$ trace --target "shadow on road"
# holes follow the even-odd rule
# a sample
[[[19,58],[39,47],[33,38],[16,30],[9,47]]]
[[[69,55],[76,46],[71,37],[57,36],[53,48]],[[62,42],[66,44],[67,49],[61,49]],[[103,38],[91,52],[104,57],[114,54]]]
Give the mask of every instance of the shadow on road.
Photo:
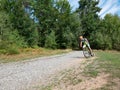
[[[75,51],[81,51],[81,49],[77,48],[71,50]]]
[[[83,56],[78,56],[76,57],[72,57],[74,58],[81,59],[85,59],[85,57]]]

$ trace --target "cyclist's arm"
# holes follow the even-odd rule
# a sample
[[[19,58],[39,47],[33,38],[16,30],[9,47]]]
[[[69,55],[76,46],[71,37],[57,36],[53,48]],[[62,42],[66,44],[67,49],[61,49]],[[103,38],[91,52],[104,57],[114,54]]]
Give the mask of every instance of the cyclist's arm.
[[[82,40],[80,43],[80,47],[82,47]]]

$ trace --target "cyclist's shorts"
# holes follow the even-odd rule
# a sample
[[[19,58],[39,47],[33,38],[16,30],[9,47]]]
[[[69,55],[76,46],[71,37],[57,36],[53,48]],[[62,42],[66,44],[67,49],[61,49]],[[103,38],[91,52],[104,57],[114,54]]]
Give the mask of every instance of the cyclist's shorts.
[[[84,48],[87,46],[89,49],[90,47],[90,45],[91,44],[87,43],[83,45],[83,49]]]

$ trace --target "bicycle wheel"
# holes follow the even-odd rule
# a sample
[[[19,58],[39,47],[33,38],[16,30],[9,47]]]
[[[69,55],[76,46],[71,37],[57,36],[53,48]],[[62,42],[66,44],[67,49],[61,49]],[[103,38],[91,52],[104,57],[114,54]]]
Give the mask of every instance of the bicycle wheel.
[[[86,58],[92,57],[91,56],[91,54],[89,48],[87,46],[83,48],[83,53]]]

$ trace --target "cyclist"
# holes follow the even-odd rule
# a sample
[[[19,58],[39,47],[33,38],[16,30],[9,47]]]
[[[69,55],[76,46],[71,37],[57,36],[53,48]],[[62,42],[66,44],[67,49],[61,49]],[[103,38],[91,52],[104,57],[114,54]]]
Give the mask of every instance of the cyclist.
[[[79,37],[80,41],[80,46],[81,48],[85,48],[87,46],[90,51],[91,56],[93,56],[92,51],[92,50],[88,41],[85,37],[84,39],[83,36],[81,36]]]

